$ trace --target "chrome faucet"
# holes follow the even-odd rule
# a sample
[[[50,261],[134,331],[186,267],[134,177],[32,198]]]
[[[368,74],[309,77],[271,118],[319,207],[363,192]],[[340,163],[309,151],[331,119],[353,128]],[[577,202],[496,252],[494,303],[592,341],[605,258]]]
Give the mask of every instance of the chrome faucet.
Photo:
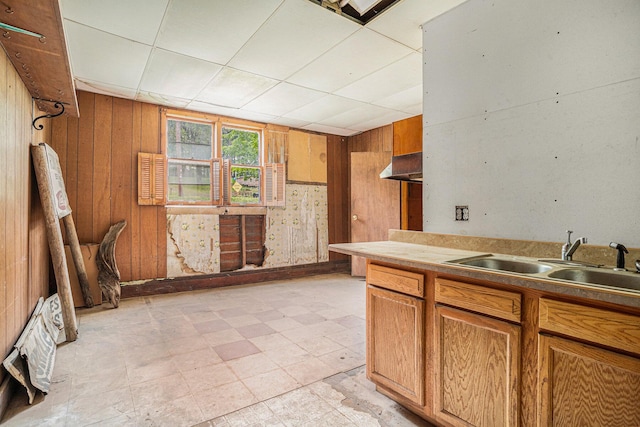
[[[572,243],[571,240],[571,235],[573,231],[567,229],[567,241],[562,247],[562,252],[561,256],[563,260],[572,260],[572,256],[574,253],[582,243],[587,243],[587,238],[581,237],[576,240]]]

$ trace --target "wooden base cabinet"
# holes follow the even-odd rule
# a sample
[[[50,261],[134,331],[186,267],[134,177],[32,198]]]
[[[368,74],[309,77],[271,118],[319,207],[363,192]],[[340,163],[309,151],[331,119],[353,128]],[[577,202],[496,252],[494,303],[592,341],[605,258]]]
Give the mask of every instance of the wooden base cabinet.
[[[390,390],[420,406],[424,405],[425,373],[424,366],[424,299],[414,297],[372,286],[367,286],[367,376],[374,382]]]
[[[508,426],[517,426],[519,422],[519,397],[520,326],[492,318],[439,305],[436,307],[435,362],[435,385],[434,412],[436,419],[454,426],[485,426],[489,427]]]

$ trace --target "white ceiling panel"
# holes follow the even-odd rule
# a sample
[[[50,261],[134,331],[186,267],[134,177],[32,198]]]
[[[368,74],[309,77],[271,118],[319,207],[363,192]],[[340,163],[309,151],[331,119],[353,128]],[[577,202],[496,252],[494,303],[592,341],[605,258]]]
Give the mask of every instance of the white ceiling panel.
[[[264,114],[251,112],[239,109],[220,106],[193,100],[188,106],[189,111],[190,110],[208,113],[234,118],[243,119],[265,123],[273,123],[276,118],[275,116]]]
[[[245,105],[244,109],[251,111],[280,116],[314,101],[326,95],[324,93],[283,82],[274,87],[249,103]]]
[[[65,31],[67,35],[74,78],[99,82],[111,85],[137,89],[151,50],[151,47],[66,20],[65,21]]]
[[[422,83],[422,58],[420,54],[414,52],[403,58],[359,80],[335,92],[338,95],[359,100],[365,102],[372,102],[378,99],[385,98],[394,94],[415,86]]]
[[[120,87],[106,84],[102,82],[97,82],[86,80],[75,79],[76,90],[80,90],[90,92],[123,98],[134,99],[136,95],[136,89]]]
[[[181,0],[171,1],[155,46],[224,65],[227,63],[284,0]]]
[[[373,103],[380,106],[400,111],[411,113],[420,114],[421,108],[422,108],[423,88],[422,84],[393,94],[385,98],[377,100]],[[417,106],[418,112],[414,113]]]
[[[357,108],[363,105],[361,102],[333,95],[327,95],[315,101],[300,108],[285,114],[284,117],[308,121],[311,122],[319,121],[334,116],[338,113]]]
[[[247,43],[230,62],[230,66],[281,80],[286,78],[359,29],[359,25],[332,12],[321,8],[308,1],[294,0],[287,0]]]
[[[396,61],[412,52],[409,48],[386,37],[362,27],[361,29],[292,76],[288,80],[293,83],[323,91],[331,92],[341,88]]]
[[[307,121],[294,119],[283,117],[276,117],[272,123],[274,124],[291,127],[294,128],[302,128],[307,125],[312,124],[311,123]]]
[[[140,90],[154,92],[160,94],[170,95],[181,98],[194,98],[223,67],[219,65],[199,59],[155,48],[152,52],[140,85]]]
[[[389,109],[368,104],[365,104],[360,107],[343,112],[318,122],[321,124],[337,127],[353,129],[357,129],[358,124],[379,118],[391,112]]]
[[[196,100],[223,106],[234,108],[240,108],[272,87],[277,84],[277,80],[270,79],[250,73],[225,67],[213,79],[197,97]]]
[[[389,110],[388,112],[381,116],[377,118],[370,120],[359,122],[351,126],[353,128],[360,131],[364,131],[384,126],[407,117],[405,113],[397,111]]]
[[[467,0],[403,0],[394,5],[379,16],[366,25],[368,28],[385,35],[416,50],[420,50],[422,46],[422,34],[421,25]]]
[[[189,99],[179,98],[171,96],[164,95],[151,92],[147,92],[139,91],[135,99],[139,101],[144,102],[178,108],[186,108],[190,101]]]
[[[360,131],[352,129],[339,128],[320,124],[314,123],[309,125],[302,127],[302,129],[308,130],[316,132],[324,133],[342,136],[348,136],[360,133]]]
[[[112,0],[108,1],[100,0],[61,0],[62,15],[69,20],[99,29],[103,31],[146,44],[152,45],[155,39],[169,0]]]

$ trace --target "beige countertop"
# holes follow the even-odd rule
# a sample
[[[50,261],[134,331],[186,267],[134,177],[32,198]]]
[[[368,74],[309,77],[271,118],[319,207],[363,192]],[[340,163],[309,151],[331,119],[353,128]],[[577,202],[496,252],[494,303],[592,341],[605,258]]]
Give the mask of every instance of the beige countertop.
[[[328,250],[344,254],[364,257],[371,260],[395,264],[401,266],[430,270],[435,272],[512,285],[569,296],[591,299],[640,309],[640,291],[628,290],[548,278],[545,274],[521,274],[484,269],[448,263],[455,260],[477,256],[488,255],[488,253],[396,241],[330,244]],[[559,264],[555,269],[568,268]]]

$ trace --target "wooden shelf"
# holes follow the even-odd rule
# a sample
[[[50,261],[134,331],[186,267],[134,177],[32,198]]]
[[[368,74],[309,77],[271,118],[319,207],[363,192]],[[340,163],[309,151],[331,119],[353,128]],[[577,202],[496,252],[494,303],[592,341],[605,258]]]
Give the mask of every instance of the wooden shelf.
[[[11,0],[0,4],[0,22],[43,35],[43,39],[10,31],[1,30],[0,41],[9,58],[40,110],[49,113],[57,113],[61,110],[54,107],[54,102],[45,101],[58,101],[64,104],[65,114],[75,117],[79,116],[77,100],[64,34],[60,9],[57,0]]]

